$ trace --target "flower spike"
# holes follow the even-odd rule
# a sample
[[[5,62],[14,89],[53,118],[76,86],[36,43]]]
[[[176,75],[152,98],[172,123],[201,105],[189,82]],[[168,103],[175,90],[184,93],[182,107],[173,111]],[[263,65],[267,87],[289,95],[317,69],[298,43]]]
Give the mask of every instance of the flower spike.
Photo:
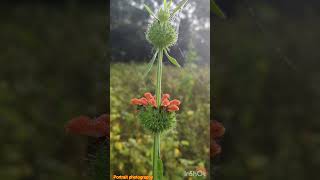
[[[163,176],[163,165],[160,154],[160,134],[165,131],[170,129],[176,124],[176,116],[175,111],[179,110],[180,101],[175,101],[171,104],[169,100],[170,96],[166,94],[161,97],[162,92],[161,83],[162,76],[163,54],[166,55],[171,63],[179,67],[180,66],[176,59],[175,59],[168,54],[169,48],[174,45],[175,45],[178,39],[178,31],[172,22],[174,14],[177,12],[186,4],[188,0],[183,0],[177,4],[177,7],[173,9],[172,13],[170,13],[170,8],[172,4],[172,0],[167,4],[167,0],[163,0],[163,7],[160,8],[155,15],[147,5],[143,5],[150,15],[156,19],[150,23],[146,32],[146,40],[157,50],[150,62],[146,74],[150,71],[156,58],[158,58],[157,65],[156,95],[154,96],[150,93],[145,93],[145,97],[148,101],[148,105],[144,105],[145,101],[141,99],[137,102],[132,103],[138,105],[139,112],[138,114],[140,121],[144,127],[154,133],[153,156],[153,169],[152,174],[155,180],[161,180]]]

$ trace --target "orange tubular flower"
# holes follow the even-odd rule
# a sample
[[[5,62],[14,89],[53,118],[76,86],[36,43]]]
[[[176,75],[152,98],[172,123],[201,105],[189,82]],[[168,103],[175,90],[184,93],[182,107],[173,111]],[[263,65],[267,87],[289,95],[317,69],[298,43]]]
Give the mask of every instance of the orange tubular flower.
[[[179,100],[175,99],[171,101],[170,100],[170,105],[174,105],[179,106],[181,103]]]
[[[162,106],[166,107],[170,105],[170,101],[166,98],[167,99],[163,99],[162,102]]]
[[[151,99],[150,101],[149,99],[149,104],[150,104],[155,107],[157,107],[157,105],[155,99]]]
[[[150,92],[146,92],[145,94],[144,92],[144,97],[140,98],[141,99],[135,98],[134,97],[131,101],[131,104],[136,105],[151,106],[157,108],[158,108],[158,106],[156,100],[156,96],[153,96]],[[169,100],[170,96],[170,94],[163,94],[161,98],[161,107],[164,107],[164,111],[165,110],[169,112],[174,112],[179,110],[179,106],[181,103],[179,100],[175,99],[171,101]]]
[[[176,105],[169,105],[168,107],[168,111],[171,112],[178,111],[179,109],[180,108]]]
[[[109,115],[105,114],[102,114],[102,115],[95,119],[85,116],[80,116],[73,118],[65,125],[65,129],[67,133],[78,135],[83,135],[96,138],[105,137],[109,138]]]
[[[148,103],[147,99],[143,97],[144,98],[140,98],[141,104],[144,106],[148,105]]]
[[[216,142],[224,135],[225,131],[225,129],[223,125],[219,122],[215,120],[214,120],[210,122],[210,139],[211,143],[210,152],[210,156],[213,158],[217,155],[221,153],[221,146]]]
[[[213,120],[210,124],[211,131],[211,135],[210,133],[212,139],[214,139],[219,138],[223,136],[225,132],[225,129],[223,125],[219,122],[215,120]]]
[[[171,98],[170,97],[170,95],[168,94],[163,94],[162,99],[162,100],[167,99]]]
[[[140,99],[134,98],[132,99],[131,100],[131,104],[138,105],[142,105],[142,103]]]
[[[148,92],[143,95],[150,101],[151,99],[155,99],[154,98],[150,92]]]
[[[217,155],[221,153],[221,146],[220,145],[215,142],[217,141],[213,141],[210,147],[210,155],[211,157],[215,157]]]

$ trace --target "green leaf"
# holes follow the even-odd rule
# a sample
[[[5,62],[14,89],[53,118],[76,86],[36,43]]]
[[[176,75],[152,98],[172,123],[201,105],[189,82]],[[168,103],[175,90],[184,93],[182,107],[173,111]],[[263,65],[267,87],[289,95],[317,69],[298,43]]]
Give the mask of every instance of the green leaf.
[[[155,61],[156,58],[159,51],[160,50],[157,50],[148,64],[147,69],[147,71],[145,73],[143,77],[145,78],[151,70]]]
[[[181,9],[187,2],[189,0],[183,0],[179,3],[178,3],[177,7],[174,9],[170,17],[173,17],[175,13]]]
[[[172,0],[170,0],[169,5],[168,3],[168,8],[170,8],[172,4]]]
[[[167,50],[164,50],[165,54],[171,63],[175,65],[180,68],[181,67],[175,58],[171,57],[168,53]]]
[[[225,14],[223,12],[219,7],[214,0],[211,0],[211,11],[213,11],[213,13],[214,13],[218,16],[222,18],[226,18]]]
[[[163,0],[164,8],[165,11],[167,8],[167,1],[165,0]]]
[[[151,16],[158,20],[159,20],[149,7],[149,5],[148,7],[145,3],[144,6],[146,10],[147,10],[150,15]]]

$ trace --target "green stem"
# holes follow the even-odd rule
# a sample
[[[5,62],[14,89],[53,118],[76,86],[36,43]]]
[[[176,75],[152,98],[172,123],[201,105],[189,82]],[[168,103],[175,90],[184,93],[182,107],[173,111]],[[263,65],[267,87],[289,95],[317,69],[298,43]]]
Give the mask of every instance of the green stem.
[[[159,177],[159,173],[162,173],[162,170],[159,169],[159,164],[163,165],[162,164],[160,159],[160,133],[154,133],[154,137],[153,154],[153,176],[154,180],[161,180],[162,174]],[[163,53],[163,49],[159,49],[158,61],[157,70],[157,75],[156,94],[157,107],[160,108],[161,106],[161,88],[162,70],[162,65]]]
[[[158,57],[157,74],[157,79],[156,90],[156,94],[157,106],[160,107],[161,105],[161,87],[162,71],[162,65],[163,53],[163,49],[161,49],[160,48]]]
[[[153,179],[156,180],[161,180],[157,178],[160,176],[158,176],[159,172],[159,162],[157,161],[160,161],[160,133],[155,133],[154,135],[154,139],[153,156]]]

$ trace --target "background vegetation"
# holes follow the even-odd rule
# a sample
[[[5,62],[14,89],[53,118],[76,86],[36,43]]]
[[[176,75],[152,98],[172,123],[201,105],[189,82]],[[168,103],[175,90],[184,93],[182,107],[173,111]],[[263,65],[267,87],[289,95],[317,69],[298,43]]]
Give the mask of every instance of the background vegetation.
[[[12,2],[8,3],[2,2],[0,6],[0,120],[0,180],[66,180],[75,179],[79,180],[86,179],[87,170],[86,161],[87,139],[83,137],[68,136],[64,131],[64,124],[71,118],[82,114],[94,117],[106,111],[108,105],[107,101],[107,84],[108,74],[105,56],[107,31],[106,14],[106,3],[92,4],[85,4],[66,1],[67,2],[19,3]]]
[[[198,168],[209,168],[209,118],[210,114],[209,110],[210,100],[208,97],[209,93],[209,66],[188,66],[182,69],[170,66],[165,66],[163,72],[163,91],[170,93],[172,98],[176,98],[182,101],[181,109],[178,113],[177,118],[177,127],[162,136],[161,151],[162,160],[165,166],[164,173],[168,179],[180,179],[184,176],[184,172],[188,170],[195,170]],[[130,98],[142,96],[146,92],[154,92],[156,77],[156,72],[154,69],[151,75],[152,79],[143,79],[147,64],[138,65],[136,64],[111,64],[110,95],[111,99],[110,103],[111,107],[111,133],[110,142],[111,175],[147,175],[151,173],[152,167],[151,155],[153,138],[151,133],[143,129],[139,122],[135,113],[135,106],[130,104]]]
[[[288,179],[292,180],[317,179],[320,165],[320,81],[320,55],[317,49],[320,36],[320,26],[317,22],[319,17],[319,1],[310,0],[307,4],[300,1],[234,1],[225,0],[218,1],[228,18],[223,20],[213,17],[214,22],[212,47],[213,57],[212,68],[213,92],[211,97],[214,104],[213,109],[215,118],[223,122],[226,127],[227,131],[222,144],[223,150],[222,155],[216,159],[215,166],[216,179],[259,180],[279,180]]]

